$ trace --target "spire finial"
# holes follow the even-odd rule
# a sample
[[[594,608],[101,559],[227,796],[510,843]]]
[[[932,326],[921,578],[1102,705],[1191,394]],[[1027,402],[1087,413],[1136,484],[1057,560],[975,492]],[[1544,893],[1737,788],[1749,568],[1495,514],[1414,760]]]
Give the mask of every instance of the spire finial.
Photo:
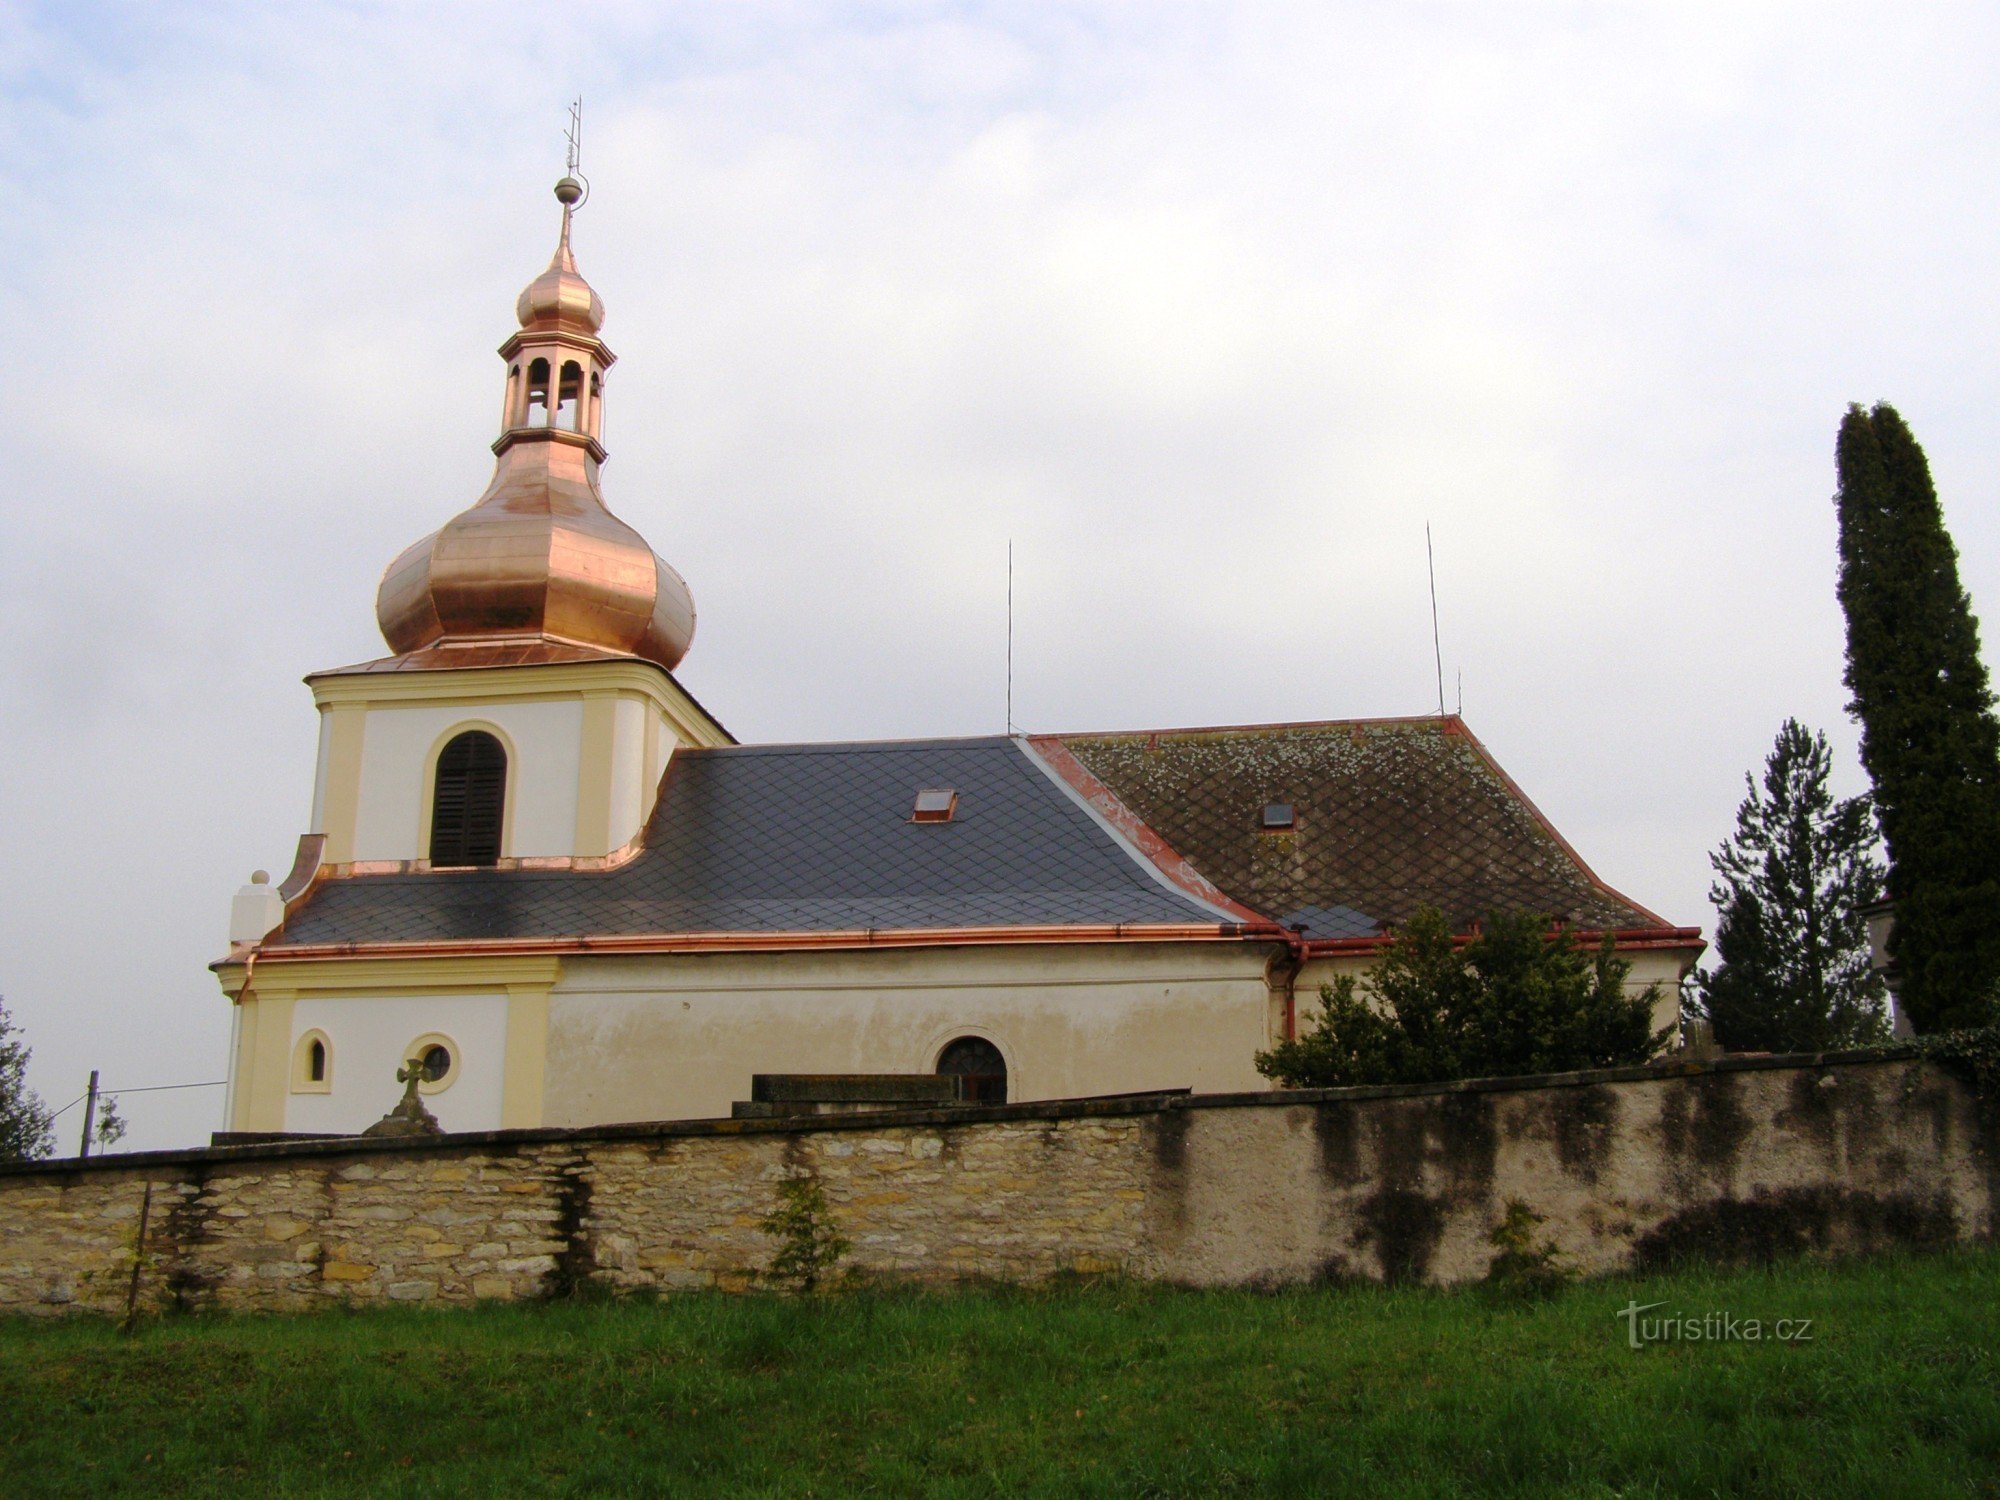
[[[563,255],[569,251],[571,224],[573,212],[588,200],[588,181],[580,173],[581,116],[582,104],[580,95],[568,108],[569,125],[564,134],[567,143],[565,176],[554,187],[555,194],[563,206],[563,220],[558,255]]]

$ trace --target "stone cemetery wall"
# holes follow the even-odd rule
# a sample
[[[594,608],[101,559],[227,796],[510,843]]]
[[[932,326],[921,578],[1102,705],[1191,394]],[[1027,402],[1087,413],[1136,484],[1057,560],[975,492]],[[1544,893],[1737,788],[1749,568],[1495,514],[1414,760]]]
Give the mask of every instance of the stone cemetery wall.
[[[1954,1078],[1912,1058],[1759,1059],[1430,1088],[1135,1098],[776,1120],[711,1121],[453,1136],[431,1141],[299,1141],[0,1168],[0,1311],[122,1313],[136,1283],[139,1309],[294,1309],[340,1302],[456,1303],[551,1296],[591,1283],[624,1290],[754,1287],[775,1246],[759,1226],[787,1176],[815,1177],[851,1250],[842,1269],[932,1282],[1109,1274],[1195,1285],[1283,1284],[1331,1277],[1455,1283],[1483,1277],[1494,1253],[1486,1237],[1514,1199],[1528,1204],[1571,1268],[1587,1275],[1696,1257],[1721,1261],[1993,1239],[2000,1200],[1995,1114]]]

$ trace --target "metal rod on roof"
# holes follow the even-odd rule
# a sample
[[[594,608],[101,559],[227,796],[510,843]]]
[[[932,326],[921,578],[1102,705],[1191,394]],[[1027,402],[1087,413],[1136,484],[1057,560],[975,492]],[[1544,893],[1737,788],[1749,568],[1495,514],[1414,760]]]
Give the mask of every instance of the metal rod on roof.
[[[1430,523],[1426,521],[1426,542],[1430,595],[1439,715],[1443,717],[1446,713],[1445,696],[1443,691],[1440,638],[1439,634],[1434,559]]]
[[[1006,646],[1006,732],[1012,736],[1015,728],[1012,709],[1013,665],[1013,544],[1010,538],[1007,547],[1007,623]]]

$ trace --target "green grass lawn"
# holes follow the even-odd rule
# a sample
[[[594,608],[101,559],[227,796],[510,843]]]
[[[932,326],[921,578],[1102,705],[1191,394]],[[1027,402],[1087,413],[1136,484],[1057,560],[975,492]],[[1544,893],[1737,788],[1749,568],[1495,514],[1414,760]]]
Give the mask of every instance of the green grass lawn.
[[[2000,1495],[2000,1251],[1984,1250],[1836,1265],[1585,1282],[1537,1304],[1503,1303],[1481,1292],[1351,1287],[1263,1294],[1099,1285],[1048,1290],[868,1291],[812,1301],[703,1294],[648,1301],[156,1321],[127,1338],[103,1323],[0,1320],[0,1488],[10,1495],[243,1494],[780,1494],[1205,1496],[1218,1494],[1787,1495]],[[1645,1316],[1724,1314],[1766,1320],[1765,1342],[1664,1342],[1633,1350],[1618,1310],[1631,1301],[1668,1303]],[[1771,1323],[1810,1318],[1810,1341],[1776,1342]]]

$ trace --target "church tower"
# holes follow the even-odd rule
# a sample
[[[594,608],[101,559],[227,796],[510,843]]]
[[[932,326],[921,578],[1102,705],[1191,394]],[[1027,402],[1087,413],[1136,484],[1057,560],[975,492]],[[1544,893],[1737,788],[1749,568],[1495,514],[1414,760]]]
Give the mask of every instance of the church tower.
[[[393,656],[308,677],[322,719],[311,831],[324,840],[315,863],[341,873],[470,866],[600,868],[627,857],[648,816],[664,768],[678,745],[727,745],[732,739],[672,678],[694,637],[695,611],[684,579],[606,506],[600,489],[606,376],[615,358],[601,337],[605,305],[577,268],[571,227],[584,185],[567,175],[554,188],[563,214],[555,256],[517,298],[517,328],[498,348],[506,370],[494,477],[475,504],[405,550],[387,568],[375,602],[378,621]]]

